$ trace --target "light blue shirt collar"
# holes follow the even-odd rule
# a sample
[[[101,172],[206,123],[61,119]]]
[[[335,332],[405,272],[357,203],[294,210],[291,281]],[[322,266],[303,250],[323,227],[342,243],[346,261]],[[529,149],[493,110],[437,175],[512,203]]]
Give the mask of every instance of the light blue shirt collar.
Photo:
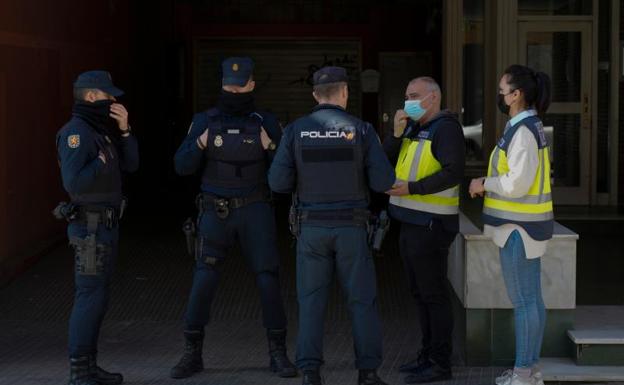
[[[510,127],[513,126],[522,120],[528,117],[537,115],[537,113],[535,109],[529,109],[521,112],[515,116],[511,119],[510,119],[508,124]]]

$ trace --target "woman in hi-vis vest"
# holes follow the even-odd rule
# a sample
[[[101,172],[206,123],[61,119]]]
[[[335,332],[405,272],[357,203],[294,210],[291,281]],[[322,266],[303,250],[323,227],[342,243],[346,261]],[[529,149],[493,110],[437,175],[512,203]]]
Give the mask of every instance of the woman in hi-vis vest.
[[[470,197],[484,196],[483,220],[485,225],[484,233],[492,236],[494,243],[500,247],[500,257],[503,276],[509,297],[514,307],[516,350],[515,367],[496,379],[497,385],[543,385],[543,380],[538,365],[544,331],[546,313],[541,291],[541,270],[540,257],[544,255],[548,240],[552,238],[553,228],[553,207],[551,194],[549,149],[542,122],[539,117],[546,111],[550,103],[550,79],[546,74],[534,71],[526,66],[512,65],[504,73],[499,83],[498,108],[510,118],[501,137],[491,155],[487,177],[475,179],[470,184]]]

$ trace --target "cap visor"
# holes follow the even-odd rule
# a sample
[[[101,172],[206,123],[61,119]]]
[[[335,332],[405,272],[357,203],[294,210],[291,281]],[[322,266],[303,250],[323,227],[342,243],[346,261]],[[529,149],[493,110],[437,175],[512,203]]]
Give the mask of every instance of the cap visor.
[[[230,77],[224,77],[221,83],[225,86],[229,85],[238,86],[242,87],[246,85],[249,79],[245,79]]]
[[[101,88],[101,91],[105,92],[110,95],[114,97],[119,97],[123,95],[124,95],[124,91],[116,87],[112,86],[110,87]]]

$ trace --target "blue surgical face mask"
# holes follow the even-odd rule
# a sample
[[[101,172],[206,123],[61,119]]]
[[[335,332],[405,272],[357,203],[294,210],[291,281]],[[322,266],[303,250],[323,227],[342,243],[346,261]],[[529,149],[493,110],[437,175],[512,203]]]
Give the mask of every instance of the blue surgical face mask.
[[[404,110],[411,120],[417,121],[428,111],[421,106],[421,102],[429,96],[429,95],[419,100],[405,100]]]

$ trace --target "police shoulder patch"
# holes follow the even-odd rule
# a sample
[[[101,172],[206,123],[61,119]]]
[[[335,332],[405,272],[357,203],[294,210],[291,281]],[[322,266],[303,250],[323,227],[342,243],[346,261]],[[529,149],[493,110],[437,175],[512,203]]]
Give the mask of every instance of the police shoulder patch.
[[[73,148],[78,148],[80,145],[80,135],[76,134],[74,135],[72,135],[68,136],[67,143],[68,141],[68,147]]]

